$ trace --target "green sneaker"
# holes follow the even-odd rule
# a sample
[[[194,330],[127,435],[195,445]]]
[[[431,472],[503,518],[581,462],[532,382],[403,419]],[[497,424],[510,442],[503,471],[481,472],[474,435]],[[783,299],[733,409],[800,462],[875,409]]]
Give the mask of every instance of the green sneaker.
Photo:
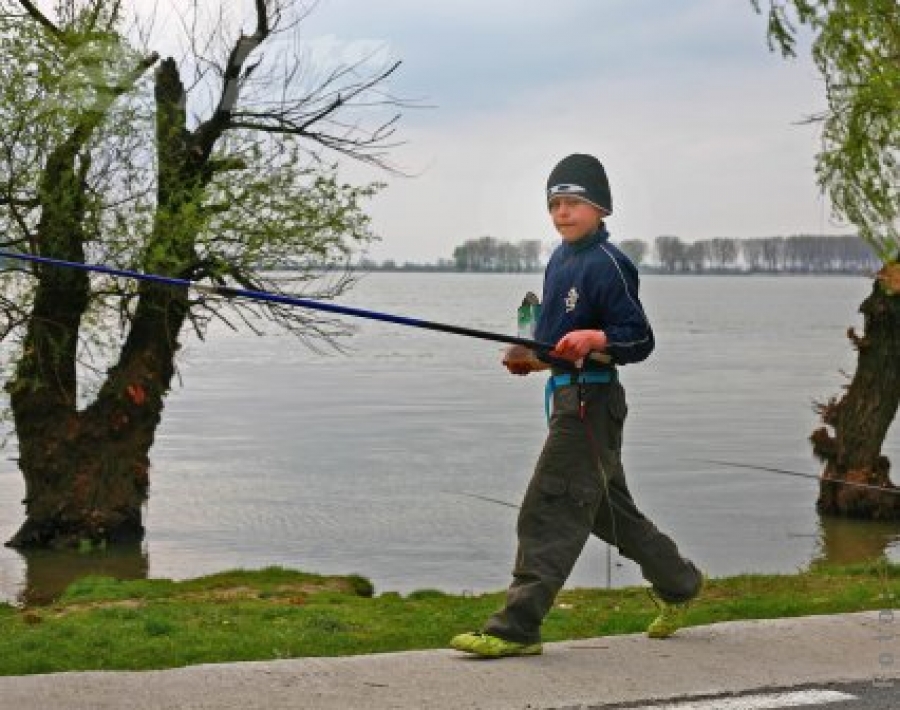
[[[516,656],[538,655],[542,653],[542,643],[530,644],[508,641],[489,634],[477,632],[471,632],[458,635],[451,640],[450,645],[453,649],[487,658],[496,658]]]
[[[700,594],[706,581],[704,575],[701,579],[701,584],[695,595],[691,599],[677,603],[667,602],[658,596],[652,589],[648,589],[648,594],[660,612],[647,628],[647,637],[658,639],[668,638],[685,625],[687,611]]]

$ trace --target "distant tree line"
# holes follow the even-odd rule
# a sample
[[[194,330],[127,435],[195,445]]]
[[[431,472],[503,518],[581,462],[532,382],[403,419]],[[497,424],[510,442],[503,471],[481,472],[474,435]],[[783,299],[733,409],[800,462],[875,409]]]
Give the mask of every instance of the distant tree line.
[[[514,273],[539,272],[545,268],[541,258],[543,246],[540,240],[526,240],[514,244],[489,236],[484,236],[477,239],[469,240],[454,249],[453,259],[440,259],[435,263],[398,262],[391,259],[378,263],[371,259],[363,259],[359,266],[362,271],[416,271],[420,272],[441,271]]]
[[[449,259],[440,259],[436,262],[426,262],[426,263],[407,261],[400,263],[393,259],[389,259],[379,262],[369,258],[363,258],[358,266],[358,270],[363,271],[411,272],[452,272],[456,271],[456,266],[454,261]]]
[[[744,272],[757,273],[873,273],[880,268],[880,260],[868,244],[856,236],[796,235],[798,236],[743,239],[718,238],[687,243],[676,236],[658,236],[653,243],[652,261],[647,262],[648,246],[641,241],[623,242],[620,246],[637,264],[651,270],[667,273]]]
[[[747,239],[718,238],[688,242],[676,236],[662,235],[650,243],[640,240],[625,240],[616,244],[643,271],[656,273],[687,274],[717,273],[870,274],[880,269],[880,261],[870,246],[856,236],[798,235],[794,236]],[[442,271],[512,273],[539,272],[543,270],[542,243],[538,240],[529,240],[512,243],[487,236],[467,241],[454,249],[453,259],[440,259],[435,263],[399,263],[391,259],[379,263],[365,258],[360,265],[361,270],[404,271]]]
[[[525,240],[514,244],[489,236],[484,236],[480,238],[469,240],[454,249],[453,260],[457,271],[478,272],[532,272],[541,270],[543,266],[541,260],[542,245],[540,240]]]

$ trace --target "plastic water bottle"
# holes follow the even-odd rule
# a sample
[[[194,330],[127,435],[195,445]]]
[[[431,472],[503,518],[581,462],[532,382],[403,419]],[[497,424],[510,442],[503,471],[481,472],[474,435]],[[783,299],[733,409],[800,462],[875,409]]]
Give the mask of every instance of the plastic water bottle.
[[[540,314],[541,306],[538,297],[532,292],[528,292],[524,298],[517,312],[518,336],[524,338],[533,340],[537,321]]]

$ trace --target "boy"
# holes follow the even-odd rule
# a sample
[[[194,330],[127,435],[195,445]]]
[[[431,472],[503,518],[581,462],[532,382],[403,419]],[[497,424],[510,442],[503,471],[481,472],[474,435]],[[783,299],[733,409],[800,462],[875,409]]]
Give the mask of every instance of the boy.
[[[559,162],[548,177],[546,198],[553,224],[563,240],[552,255],[545,272],[542,309],[534,339],[557,344],[549,356],[538,356],[520,347],[509,348],[502,362],[512,374],[523,375],[552,368],[548,389],[554,403],[547,438],[521,506],[517,528],[519,546],[505,606],[487,621],[482,631],[454,636],[451,647],[486,658],[541,654],[540,625],[570,573],[590,533],[619,548],[620,553],[639,564],[660,612],[646,631],[653,639],[671,636],[682,624],[687,603],[698,595],[704,579],[693,563],[681,556],[674,542],[658,530],[636,507],[627,486],[621,460],[622,432],[627,410],[624,391],[617,378],[616,366],[644,360],[654,348],[654,336],[638,297],[638,274],[632,262],[610,243],[603,219],[613,212],[610,190],[603,165],[593,155],[573,154]]]

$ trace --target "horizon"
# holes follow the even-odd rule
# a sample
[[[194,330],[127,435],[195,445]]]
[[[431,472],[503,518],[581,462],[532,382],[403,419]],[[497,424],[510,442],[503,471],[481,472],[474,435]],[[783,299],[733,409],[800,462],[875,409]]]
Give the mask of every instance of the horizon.
[[[657,235],[651,239],[636,239],[618,240],[610,231],[610,238],[613,243],[620,243],[627,241],[640,241],[644,243],[652,250],[656,240],[661,237],[674,237],[679,239],[687,245],[719,239],[741,242],[748,242],[756,240],[779,239],[788,239],[799,237],[832,238],[837,239],[851,237],[859,238],[857,234],[849,232],[845,233],[819,234],[811,233],[777,234],[743,237],[734,237],[719,235],[708,237],[692,239],[675,234],[667,233]],[[431,266],[447,261],[453,261],[452,250],[449,255],[438,256],[429,261],[418,261],[396,258],[391,256],[373,257],[364,252],[360,256],[361,261],[371,261],[378,264],[393,262],[398,265]],[[500,242],[515,245],[528,239],[515,241],[505,240],[486,234],[467,238],[453,245],[453,250],[464,245],[469,242],[484,238],[494,238]],[[561,239],[557,238],[551,242],[547,240],[541,240],[541,254],[550,253],[556,246]]]

